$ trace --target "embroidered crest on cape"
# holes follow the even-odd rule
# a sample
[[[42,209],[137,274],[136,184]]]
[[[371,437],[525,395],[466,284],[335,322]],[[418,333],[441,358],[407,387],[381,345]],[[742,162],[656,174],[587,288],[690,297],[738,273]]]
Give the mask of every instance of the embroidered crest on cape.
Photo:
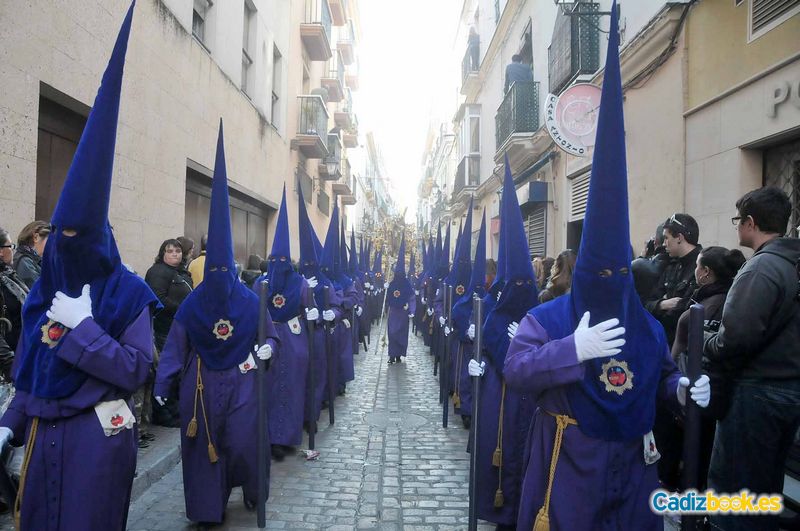
[[[633,381],[634,375],[625,361],[619,361],[612,359],[602,365],[600,377],[599,378],[605,385],[606,392],[613,392],[622,395],[625,391],[633,388]]]
[[[42,336],[41,340],[51,348],[55,347],[61,339],[66,331],[66,326],[51,319],[41,326]]]
[[[223,340],[227,340],[232,334],[234,326],[227,320],[219,319],[214,325],[213,333],[218,339]]]

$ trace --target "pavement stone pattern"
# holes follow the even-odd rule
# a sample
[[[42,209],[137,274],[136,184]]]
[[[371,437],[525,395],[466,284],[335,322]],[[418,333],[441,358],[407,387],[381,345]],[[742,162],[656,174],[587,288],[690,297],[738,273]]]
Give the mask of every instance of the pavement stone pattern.
[[[433,376],[433,359],[419,337],[410,337],[408,354],[403,363],[388,366],[385,348],[381,351],[375,326],[369,352],[360,351],[356,358],[356,380],[348,384],[346,396],[336,399],[336,423],[329,426],[327,412],[323,410],[316,440],[316,449],[322,453],[318,461],[307,461],[301,456],[287,456],[284,462],[272,462],[269,502],[267,506],[267,529],[309,529],[346,530],[359,529],[420,531],[467,529],[469,460],[465,450],[469,433],[461,427],[460,418],[450,413],[449,429],[442,429],[437,378]],[[129,531],[199,529],[185,518],[181,468],[179,464],[137,499],[131,506],[128,524]],[[235,531],[256,529],[256,514],[243,509],[241,490],[237,488],[231,495],[225,523],[212,529]],[[483,523],[481,530],[493,530],[495,526]]]

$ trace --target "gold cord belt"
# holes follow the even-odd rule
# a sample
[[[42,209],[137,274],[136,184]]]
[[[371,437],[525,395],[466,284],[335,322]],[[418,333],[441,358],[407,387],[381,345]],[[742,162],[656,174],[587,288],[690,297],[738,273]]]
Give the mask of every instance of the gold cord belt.
[[[544,411],[556,419],[556,430],[552,455],[551,457],[548,484],[543,505],[540,509],[535,520],[533,531],[549,531],[550,527],[549,518],[549,506],[556,468],[562,444],[564,431],[568,425],[578,425],[577,421],[567,415],[557,414],[548,411]]]

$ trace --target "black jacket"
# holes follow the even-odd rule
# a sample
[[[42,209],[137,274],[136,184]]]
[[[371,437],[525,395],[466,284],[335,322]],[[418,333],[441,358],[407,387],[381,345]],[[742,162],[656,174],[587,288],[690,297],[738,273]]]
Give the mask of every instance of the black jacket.
[[[7,381],[10,376],[10,371],[18,341],[21,334],[22,323],[21,312],[28,290],[27,286],[19,279],[13,268],[4,264],[0,264],[0,316],[8,321],[0,321],[0,336],[2,340],[0,344],[0,372]]]
[[[31,288],[34,282],[38,279],[41,274],[41,258],[34,249],[26,245],[21,245],[15,253],[13,260],[13,267],[17,274],[20,280],[24,282],[28,288]]]
[[[763,245],[741,269],[733,282],[723,309],[722,322],[718,333],[707,338],[704,349],[706,356],[738,380],[787,379],[800,379],[800,302],[797,298],[799,277],[795,265],[800,256],[800,239],[790,238],[778,238]]]
[[[697,257],[702,249],[698,244],[695,249],[683,257],[679,258],[670,258],[660,275],[658,283],[655,288],[646,299],[645,307],[664,327],[670,346],[674,340],[678,320],[690,305],[691,294],[697,289],[694,273]],[[666,311],[657,307],[660,301],[670,299],[678,296],[681,300],[673,310]]]
[[[160,262],[150,267],[145,276],[145,282],[149,285],[164,307],[155,315],[153,324],[155,334],[164,337],[168,333],[175,315],[180,305],[192,290],[193,286],[191,275],[182,266],[177,268]]]

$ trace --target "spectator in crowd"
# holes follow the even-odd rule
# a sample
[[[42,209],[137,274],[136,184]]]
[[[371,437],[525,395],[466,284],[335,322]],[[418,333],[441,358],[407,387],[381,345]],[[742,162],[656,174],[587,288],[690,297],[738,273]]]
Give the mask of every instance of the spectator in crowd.
[[[18,276],[12,266],[14,255],[15,246],[11,241],[9,234],[5,229],[0,228],[0,376],[6,381],[10,381],[10,373],[16,347],[20,336],[22,319],[21,318],[22,307],[28,294],[28,287]]]
[[[544,285],[541,283],[544,279],[543,261],[542,257],[537,256],[533,258],[532,263],[534,274],[537,284],[537,288],[540,290],[544,289]]]
[[[699,234],[698,224],[693,217],[687,214],[676,213],[663,224],[664,247],[669,257],[668,261],[660,275],[656,287],[647,297],[645,307],[664,327],[670,345],[674,340],[678,318],[690,306],[690,297],[696,288],[694,273],[697,257],[702,247],[698,244]]]
[[[206,248],[208,235],[204,234],[201,238],[200,247],[200,253],[198,257],[191,261],[188,267],[188,270],[191,275],[193,283],[193,287],[197,288],[203,280],[206,252]]]
[[[703,305],[705,318],[705,329],[715,331],[719,328],[724,304],[729,290],[738,271],[745,262],[745,256],[737,249],[730,250],[723,247],[713,246],[704,248],[698,256],[694,275],[698,287],[691,297],[692,301]],[[705,481],[711,455],[716,425],[716,421],[710,416],[704,416],[701,421],[700,466],[701,489],[705,488]],[[684,375],[688,374],[687,355],[689,327],[689,310],[685,310],[678,321],[675,340],[671,348],[672,355]],[[682,441],[683,435],[682,425],[679,425],[677,438]],[[714,407],[715,398],[712,393],[710,409]],[[715,391],[720,388],[712,381],[712,387]]]
[[[697,222],[689,214],[677,213],[664,222],[663,236],[665,249],[669,257],[661,272],[655,287],[647,297],[644,305],[649,312],[663,325],[669,346],[673,344],[678,320],[691,304],[691,296],[697,287],[694,275],[697,257],[702,249],[698,243],[699,231]],[[664,488],[674,490],[680,486],[680,464],[682,456],[682,441],[680,435],[681,420],[673,411],[658,403],[653,431],[661,457],[658,461],[659,480]]]
[[[552,276],[553,268],[556,260],[551,257],[544,257],[542,262],[543,274],[539,290],[546,288],[547,284]]]
[[[153,322],[155,350],[154,360],[156,367],[175,315],[180,305],[193,289],[192,277],[183,266],[182,246],[178,239],[168,239],[162,243],[154,263],[148,270],[144,278],[164,307],[156,313]],[[172,401],[163,406],[153,402],[152,406],[154,423],[171,427],[179,425],[179,421],[176,401]],[[145,391],[144,410],[149,411],[148,407],[152,382],[148,381]]]
[[[788,453],[800,426],[800,273],[800,239],[783,237],[793,208],[788,196],[779,188],[767,187],[749,192],[736,202],[737,216],[733,217],[740,245],[754,250],[755,254],[743,266],[734,280],[724,306],[719,331],[706,338],[704,351],[716,373],[722,374],[728,386],[718,391],[716,399],[729,406],[727,412],[718,422],[708,477],[708,486],[718,492],[738,492],[745,488],[754,493],[783,493],[784,469]],[[778,515],[744,515],[724,516],[711,515],[711,525],[723,530],[778,529]]]
[[[188,267],[194,257],[194,252],[195,244],[194,240],[186,236],[179,236],[177,239],[181,246],[182,252],[182,264],[185,269],[188,269]]]
[[[252,288],[255,281],[262,273],[260,269],[262,261],[264,262],[263,258],[256,254],[252,254],[248,257],[247,268],[242,271],[241,276],[242,281],[249,287]]]
[[[646,243],[644,254],[632,261],[631,271],[634,279],[635,289],[643,304],[646,304],[649,296],[655,289],[658,284],[659,279],[665,268],[669,260],[669,256],[666,251],[663,244],[663,234],[664,224],[662,223],[657,227],[655,236]]]
[[[569,249],[559,254],[555,260],[550,278],[545,289],[539,293],[539,302],[546,302],[569,292],[571,288],[572,281],[572,277],[578,255],[573,251]]]
[[[24,227],[20,233],[17,240],[17,249],[14,256],[13,267],[20,279],[29,289],[39,277],[41,273],[41,260],[46,242],[51,230],[51,226],[48,222],[42,221],[33,221]]]
[[[522,57],[518,54],[512,55],[512,62],[506,66],[505,74],[504,93],[508,92],[513,83],[518,82],[529,82],[533,81],[533,76],[531,66],[522,62]]]
[[[488,289],[493,283],[496,277],[497,273],[497,263],[492,259],[490,258],[486,260],[486,283],[485,288]]]

